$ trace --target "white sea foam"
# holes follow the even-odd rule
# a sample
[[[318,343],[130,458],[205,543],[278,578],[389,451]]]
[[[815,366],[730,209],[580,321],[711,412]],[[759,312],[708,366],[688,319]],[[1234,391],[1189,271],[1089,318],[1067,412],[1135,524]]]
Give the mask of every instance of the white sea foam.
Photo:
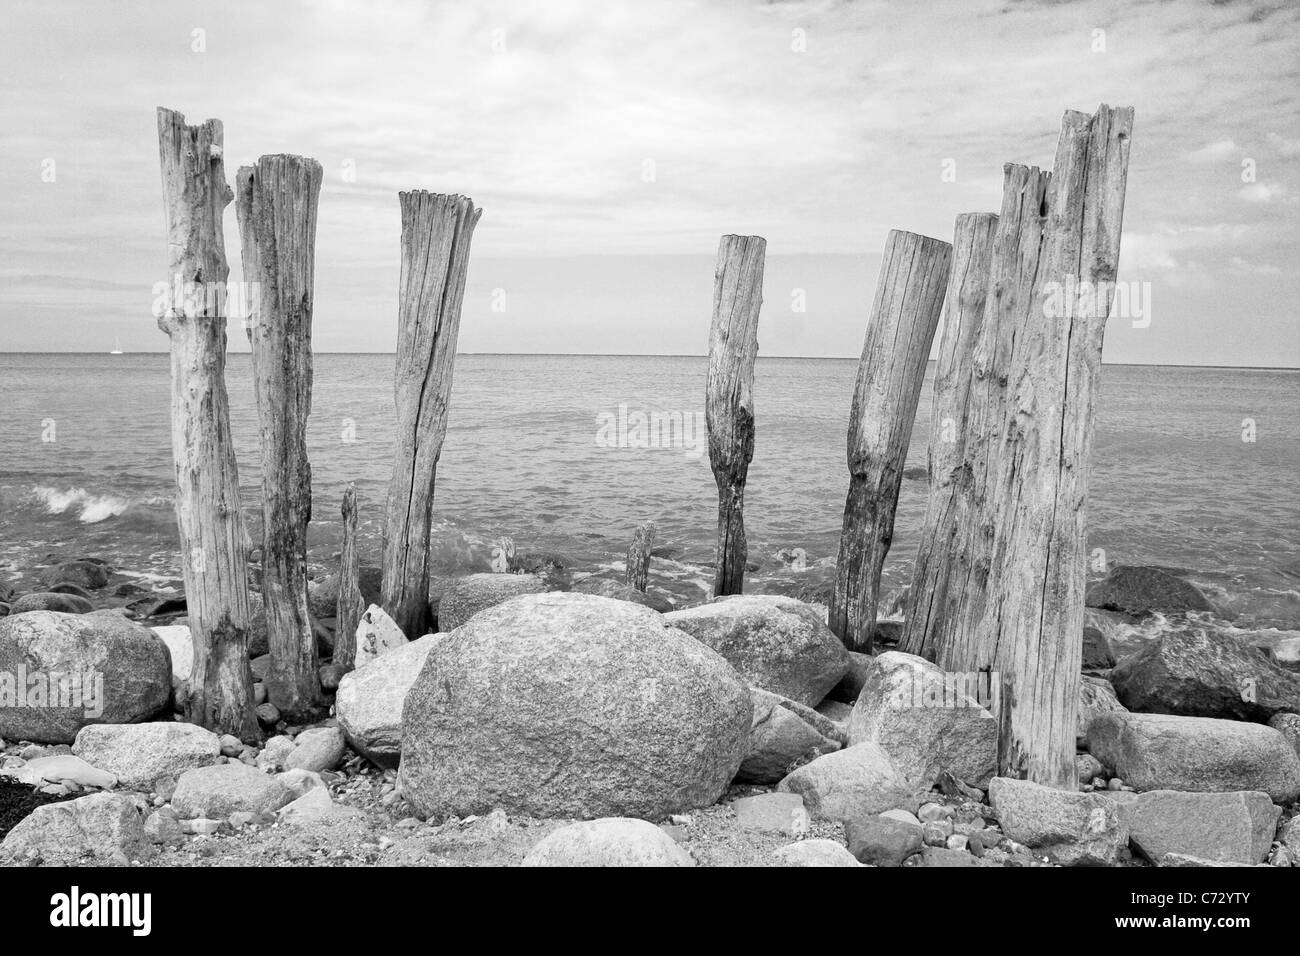
[[[77,510],[79,522],[87,524],[98,523],[120,515],[131,505],[129,499],[113,495],[94,495],[81,488],[73,488],[62,490],[47,486],[38,486],[33,489],[33,493],[37,500],[43,503],[47,514],[62,514]]]

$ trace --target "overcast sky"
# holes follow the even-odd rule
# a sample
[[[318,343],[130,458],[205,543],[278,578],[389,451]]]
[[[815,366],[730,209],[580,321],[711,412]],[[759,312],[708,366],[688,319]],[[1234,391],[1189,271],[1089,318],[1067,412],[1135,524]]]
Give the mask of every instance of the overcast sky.
[[[828,2],[499,2],[55,3],[6,0],[0,44],[0,350],[107,351],[116,336],[128,352],[167,349],[150,313],[153,284],[167,278],[154,107],[225,121],[227,173],[267,152],[313,155],[324,167],[317,245],[315,343],[318,351],[391,350],[394,339],[400,224],[396,191],[414,187],[468,194],[485,210],[475,238],[460,342],[462,351],[703,353],[707,346],[713,256],[722,233],[765,235],[769,260],[760,335],[761,355],[857,355],[885,234],[896,227],[949,239],[957,212],[998,209],[1003,162],[1050,165],[1062,110],[1132,104],[1136,113],[1120,280],[1143,284],[1150,320],[1111,319],[1106,361],[1300,366],[1300,278],[1300,6],[1293,2]],[[233,204],[225,225],[233,280],[240,276]]]

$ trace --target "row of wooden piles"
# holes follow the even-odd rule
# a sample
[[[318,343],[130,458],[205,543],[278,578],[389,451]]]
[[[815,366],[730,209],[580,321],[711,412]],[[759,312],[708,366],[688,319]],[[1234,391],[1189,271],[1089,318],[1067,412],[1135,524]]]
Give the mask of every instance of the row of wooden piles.
[[[924,375],[936,331],[943,322],[929,441],[930,491],[900,647],[958,673],[996,673],[1000,683],[1001,773],[1064,788],[1075,786],[1074,745],[1082,634],[1087,482],[1103,335],[1116,276],[1133,110],[1102,106],[1093,114],[1065,114],[1052,172],[1007,164],[1001,211],[960,215],[952,244],[902,231],[889,233],[855,386],[848,431],[849,484],[829,624],[851,650],[871,652],[882,566],[892,541],[895,508]],[[234,195],[225,182],[220,121],[187,127],[180,113],[159,110],[159,133],[172,274],[187,282],[224,284],[228,274],[220,216],[236,198],[261,437],[264,599],[270,643],[269,698],[290,720],[317,717],[323,705],[307,597],[306,531],[311,509],[311,477],[304,438],[311,399],[311,329],[315,226],[322,170],[314,160],[276,154],[238,171]],[[159,321],[171,337],[176,501],[195,658],[188,719],[247,739],[257,735],[246,646],[251,613],[246,572],[249,544],[242,520],[224,380],[225,310],[219,297],[196,311],[172,310]],[[428,630],[429,539],[436,467],[443,440],[470,243],[481,211],[466,197],[401,192],[402,246],[396,376],[397,446],[384,520],[382,605],[408,636]],[[716,595],[741,593],[747,554],[742,501],[755,438],[753,379],[766,243],[759,237],[724,236],[717,257],[706,398],[710,458],[719,493]],[[359,615],[356,492],[349,487],[343,502],[344,536],[335,662],[350,667]],[[629,547],[628,582],[644,591],[655,527],[646,524]],[[1088,290],[1065,310],[1046,308],[1062,288]]]

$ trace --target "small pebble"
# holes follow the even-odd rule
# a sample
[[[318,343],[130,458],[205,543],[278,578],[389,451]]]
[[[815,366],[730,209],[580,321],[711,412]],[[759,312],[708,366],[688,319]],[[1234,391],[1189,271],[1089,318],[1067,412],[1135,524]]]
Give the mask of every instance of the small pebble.
[[[1124,789],[1124,783],[1120,778],[1116,777],[1109,780],[1107,784],[1107,789],[1110,791],[1119,791]]]

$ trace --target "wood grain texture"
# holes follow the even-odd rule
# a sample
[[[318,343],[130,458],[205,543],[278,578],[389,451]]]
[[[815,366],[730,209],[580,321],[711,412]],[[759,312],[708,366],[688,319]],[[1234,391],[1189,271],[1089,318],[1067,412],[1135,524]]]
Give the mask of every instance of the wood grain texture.
[[[966,456],[968,402],[974,373],[974,353],[985,310],[998,216],[992,213],[969,213],[958,216],[954,230],[953,259],[942,314],[942,332],[933,387],[931,427],[928,449],[929,496],[919,540],[899,650],[933,659],[943,638],[943,621],[951,572],[963,559],[955,546],[964,518],[964,490],[971,478]]]
[[[261,738],[254,712],[248,650],[250,615],[247,562],[249,543],[242,516],[236,460],[229,427],[229,403],[225,384],[226,322],[224,287],[228,274],[221,214],[233,197],[223,171],[223,126],[217,119],[188,127],[182,114],[159,107],[157,115],[162,186],[167,233],[169,281],[204,285],[220,293],[197,296],[193,311],[174,301],[157,323],[170,339],[172,444],[177,488],[175,506],[194,659],[185,716],[189,722],[252,742]]]
[[[940,316],[951,263],[952,248],[950,243],[894,229],[887,238],[878,284],[857,374],[848,432],[848,460],[850,484],[845,506],[834,593],[829,616],[830,627],[850,649],[870,653],[875,622],[881,569],[891,543],[899,488],[929,353]]]
[[[636,531],[627,552],[625,582],[629,586],[643,593],[647,592],[651,555],[657,531],[655,522],[644,522]]]
[[[715,288],[709,344],[709,362],[706,393],[706,419],[711,466],[719,494],[717,559],[714,586],[715,596],[742,593],[747,550],[743,518],[744,489],[754,449],[755,432],[753,386],[754,365],[758,349],[757,332],[761,304],[766,242],[762,237],[726,235],[720,241],[715,272]]]
[[[306,722],[322,716],[326,707],[319,681],[319,662],[307,598],[307,527],[311,517],[311,471],[305,439],[313,392],[312,334],[315,234],[322,169],[316,160],[284,154],[261,157],[253,167],[241,167],[236,178],[236,202],[248,306],[247,331],[251,346],[255,398],[259,417],[263,527],[263,593],[271,662],[266,679],[268,698],[287,719]]]
[[[398,336],[395,387],[398,420],[393,474],[387,500],[383,560],[383,606],[411,641],[430,631],[428,550],[437,464],[445,436],[457,339],[472,236],[482,211],[467,197],[412,191],[399,194],[402,222]]]
[[[341,506],[342,530],[339,589],[336,606],[335,644],[332,662],[348,671],[354,669],[356,649],[356,631],[366,607],[360,586],[360,561],[357,538],[359,514],[355,485],[350,482],[344,493]]]

